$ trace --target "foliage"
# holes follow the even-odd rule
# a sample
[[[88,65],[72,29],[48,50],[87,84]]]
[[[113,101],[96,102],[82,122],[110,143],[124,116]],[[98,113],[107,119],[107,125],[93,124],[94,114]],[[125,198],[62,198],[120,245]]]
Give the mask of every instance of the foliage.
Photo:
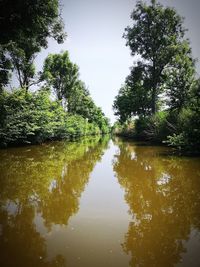
[[[134,137],[132,136],[136,134],[134,132],[135,126],[135,122],[130,120],[127,121],[122,124],[119,122],[115,122],[112,128],[112,133],[116,135],[121,135],[129,138],[130,137]]]
[[[166,143],[179,149],[188,151],[194,153],[199,153],[200,151],[200,95],[200,81],[197,80],[191,89],[190,96],[187,102],[187,105],[179,111],[176,110],[170,111],[170,116],[168,120],[171,122],[172,133],[168,137]]]
[[[196,79],[195,62],[192,57],[189,41],[184,39],[185,30],[182,25],[183,20],[173,8],[163,6],[155,1],[151,1],[150,6],[142,1],[138,1],[136,7],[131,16],[134,22],[132,26],[126,27],[124,35],[131,50],[131,55],[139,55],[139,60],[135,66],[131,69],[130,75],[126,78],[124,86],[120,90],[114,101],[113,107],[121,125],[119,129],[118,133],[127,135],[123,128],[131,119],[135,119],[134,125],[129,132],[134,137],[155,142],[164,143],[177,147],[181,149],[200,152],[200,147],[199,143],[200,137],[200,92],[200,82]],[[160,111],[162,107],[164,111]]]
[[[146,68],[141,62],[136,66],[131,69],[131,73],[126,79],[125,85],[120,89],[118,94],[115,98],[113,107],[115,111],[115,115],[119,116],[119,121],[124,122],[128,119],[134,116],[146,116],[150,114],[151,112],[151,94],[149,88],[149,79],[147,76],[145,69]]]
[[[92,134],[100,134],[101,130],[98,125],[92,122],[89,122],[80,115],[71,115],[65,112],[59,102],[50,100],[49,91],[44,89],[34,93],[27,92],[23,89],[16,89],[13,93],[3,92],[0,96],[0,145],[2,146],[33,143],[40,143],[46,141],[46,140],[69,139]]]
[[[34,41],[33,45],[37,48],[38,46],[43,47],[47,47],[47,37],[51,36],[59,42],[62,42],[65,36],[63,32],[63,28],[62,21],[59,14],[59,0],[40,0],[36,1],[28,0],[25,1],[17,0],[13,2],[12,0],[7,0],[5,1],[1,1],[0,5],[1,27],[1,44],[7,44],[11,40],[19,44],[25,41],[25,37],[27,37]],[[26,41],[26,46],[31,45]]]
[[[41,79],[46,81],[48,86],[52,87],[56,96],[58,100],[65,100],[66,102],[67,107],[68,105],[69,98],[72,93],[73,88],[75,87],[78,82],[78,77],[79,75],[78,70],[78,66],[70,61],[68,52],[66,50],[65,52],[58,54],[51,54],[46,58],[44,63],[42,76]]]
[[[134,136],[138,139],[144,139],[145,141],[146,137],[145,130],[146,130],[149,123],[149,118],[141,117],[139,117],[139,118],[135,120]]]
[[[172,110],[177,109],[179,112],[183,108],[187,106],[190,100],[192,88],[194,87],[196,81],[195,76],[195,71],[194,60],[192,59],[191,50],[189,46],[188,42],[183,42],[178,53],[174,58],[170,67],[166,69],[164,73],[165,79],[165,84],[164,86],[167,98],[166,101],[167,106]]]
[[[105,116],[100,108],[96,106],[89,93],[85,85],[79,78],[79,71],[78,66],[70,61],[68,52],[66,51],[59,54],[53,54],[48,56],[45,61],[43,71],[41,78],[42,80],[46,81],[47,85],[52,88],[55,93],[58,100],[62,101],[64,107],[67,112],[74,115],[79,115],[86,119],[90,123],[96,124],[96,129],[92,127],[91,129],[92,133],[95,132],[99,132],[98,127],[102,133],[106,133],[110,131],[109,126],[109,122]]]
[[[114,101],[113,108],[115,112],[114,114],[119,117],[119,121],[122,123],[126,121],[129,117],[131,117],[132,112],[131,107],[132,107],[131,102],[131,92],[129,87],[125,85],[122,87],[121,87],[119,91],[117,96],[116,96]]]
[[[151,93],[151,111],[153,115],[157,110],[158,95],[162,92],[163,76],[162,77],[163,72],[171,63],[178,52],[180,43],[181,43],[184,35],[184,30],[182,26],[182,18],[178,15],[174,9],[167,7],[165,8],[154,0],[150,6],[141,1],[138,1],[135,9],[132,13],[131,18],[133,19],[134,23],[132,27],[126,27],[124,36],[127,41],[127,45],[130,47],[132,55],[140,55],[143,61],[143,65],[145,69],[146,75],[148,78],[148,89]]]
[[[133,27],[126,27],[124,36],[131,51],[132,55],[139,55],[140,59],[132,69],[125,81],[125,85],[120,89],[118,94],[115,99],[113,106],[116,114],[122,123],[133,116],[145,116],[154,115],[159,109],[163,101],[165,106],[168,105],[170,109],[180,109],[186,105],[190,94],[191,89],[195,80],[195,72],[194,61],[191,55],[191,50],[188,41],[184,40],[184,35],[185,31],[182,25],[182,19],[173,8],[165,7],[155,1],[154,0],[150,6],[139,0],[131,16],[134,22]]]
[[[149,116],[148,122],[144,130],[144,132],[146,139],[155,142],[162,143],[163,140],[166,140],[167,137],[170,133],[170,129],[168,123],[167,117],[168,113],[163,111],[162,112],[158,112],[154,115],[150,117]]]
[[[3,90],[3,87],[8,84],[8,83],[10,76],[11,63],[8,59],[4,53],[4,51],[1,45],[0,46],[0,94]]]
[[[176,130],[172,135],[169,135],[166,142],[170,145],[182,150],[186,150],[193,153],[198,152],[199,154],[200,150],[200,112],[197,112],[192,110],[188,108],[187,108],[185,109],[184,109],[179,113],[177,117]]]
[[[59,4],[58,0],[41,0],[35,1],[29,0],[25,1],[17,0],[13,2],[12,0],[0,1],[0,16],[1,18],[0,23],[1,33],[0,42],[1,50],[3,50],[4,57],[11,63],[17,74],[21,87],[26,87],[27,91],[30,84],[30,79],[34,76],[33,63],[35,56],[42,48],[46,48],[48,43],[48,37],[52,37],[59,43],[63,42],[65,35],[63,31],[63,23],[59,13]],[[2,84],[8,83],[8,76],[5,76]]]
[[[157,143],[162,143],[162,141],[166,139],[169,134],[171,133],[171,129],[168,122],[167,118],[168,116],[168,112],[164,111],[160,112],[157,112],[155,115],[148,117],[141,116],[134,120],[129,120],[122,124],[118,123],[115,126],[114,133],[124,136],[129,137],[133,137],[138,140],[142,140],[149,141]]]

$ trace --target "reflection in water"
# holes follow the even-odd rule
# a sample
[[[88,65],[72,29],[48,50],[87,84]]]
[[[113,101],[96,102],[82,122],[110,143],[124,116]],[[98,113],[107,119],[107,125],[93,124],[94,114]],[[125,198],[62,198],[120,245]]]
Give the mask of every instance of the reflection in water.
[[[165,267],[180,266],[200,266],[199,252],[193,253],[191,258],[185,257],[190,249],[186,245],[195,230],[198,235],[198,246],[200,249],[200,178],[199,159],[189,158],[180,158],[163,155],[167,148],[158,147],[136,146],[132,143],[124,143],[118,140],[117,142],[119,149],[114,161],[114,170],[120,184],[125,190],[125,199],[130,208],[130,213],[132,216],[132,220],[129,225],[128,231],[125,236],[125,240],[122,245],[124,250],[127,254],[131,254],[130,266],[154,267]]]
[[[80,142],[55,142],[39,146],[9,149],[0,151],[0,267],[85,267],[108,266],[127,267],[130,258],[130,267],[200,267],[199,253],[200,249],[200,178],[199,158],[181,158],[167,155],[167,148],[159,147],[140,146],[130,143],[116,140],[116,146],[111,145],[101,161],[103,155],[108,145],[108,138],[100,138],[85,139]],[[125,201],[123,201],[123,192],[119,185],[125,190]],[[92,177],[86,191],[90,176]],[[125,212],[129,209],[130,216]],[[96,163],[101,160],[100,164]]]
[[[61,267],[66,265],[63,255],[58,255],[50,261],[47,256],[47,250],[45,237],[38,230],[35,222],[36,218],[41,215],[46,232],[50,231],[53,225],[57,224],[62,225],[67,225],[69,218],[78,211],[80,196],[89,180],[89,176],[95,165],[101,158],[103,154],[103,150],[107,147],[108,137],[103,139],[96,138],[90,139],[86,139],[78,143],[73,143],[57,142],[40,146],[35,146],[22,148],[3,150],[0,154],[0,186],[1,190],[0,201],[0,266],[18,267],[29,266]]]

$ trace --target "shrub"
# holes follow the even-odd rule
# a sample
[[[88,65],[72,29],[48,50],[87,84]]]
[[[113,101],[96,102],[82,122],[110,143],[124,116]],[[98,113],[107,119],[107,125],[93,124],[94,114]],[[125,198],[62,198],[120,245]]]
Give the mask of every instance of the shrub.
[[[0,96],[0,146],[24,144],[34,144],[43,142],[47,140],[71,139],[87,135],[91,135],[100,134],[101,132],[99,128],[95,123],[89,122],[80,115],[70,115],[69,113],[65,112],[59,101],[51,101],[49,93],[47,90],[43,90],[33,93],[27,92],[22,89],[18,89],[11,93],[3,92]]]
[[[177,147],[178,149],[183,150],[198,152],[200,151],[200,115],[198,111],[199,110],[192,110],[189,108],[185,108],[178,114],[177,115],[176,128],[176,132],[171,135],[170,134],[167,138],[166,144],[167,143],[171,146]]]
[[[165,111],[161,111],[163,112],[159,112],[152,116],[146,117],[142,117],[138,118],[135,122],[135,136],[137,139],[148,140],[154,142],[160,143],[164,140],[165,140],[170,131],[168,126],[168,122],[167,119],[168,113]]]

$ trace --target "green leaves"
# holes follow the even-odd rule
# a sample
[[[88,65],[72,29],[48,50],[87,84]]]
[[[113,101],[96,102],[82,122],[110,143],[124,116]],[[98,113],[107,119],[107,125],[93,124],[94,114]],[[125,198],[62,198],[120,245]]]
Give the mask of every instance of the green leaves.
[[[52,87],[53,90],[58,100],[64,100],[68,102],[68,100],[73,89],[78,82],[79,72],[78,66],[70,61],[68,52],[66,50],[65,52],[58,54],[50,54],[46,59],[44,63],[43,72],[41,78],[41,80],[45,80],[46,81],[48,86]]]
[[[47,48],[48,40],[46,40],[50,37],[54,38],[58,43],[62,43],[67,35],[64,32],[64,25],[59,13],[59,4],[58,0],[41,0],[35,1],[29,0],[25,1],[17,0],[13,2],[12,0],[0,1],[0,28],[1,30],[0,45],[3,52],[3,56],[12,63],[13,69],[9,68],[9,73],[14,69],[17,73],[17,77],[21,87],[26,87],[27,91],[32,82],[31,80],[34,76],[35,72],[33,62],[37,53],[41,51],[41,48]],[[4,75],[0,82],[0,86],[8,83],[9,79],[5,72],[7,68],[3,66],[4,72],[0,72],[0,76]],[[0,63],[1,65],[2,56],[0,56]]]
[[[170,109],[176,109],[180,110],[188,105],[190,98],[191,92],[196,80],[195,75],[195,69],[194,60],[192,59],[191,50],[189,46],[188,42],[183,42],[179,47],[179,51],[173,59],[171,65],[164,71],[165,79],[164,77],[165,82],[164,86],[167,97],[167,103]]]
[[[57,99],[61,102],[64,108],[69,114],[70,116],[73,115],[77,116],[77,121],[80,122],[78,115],[85,119],[90,123],[94,123],[97,128],[95,129],[91,128],[91,132],[93,133],[93,131],[98,133],[100,132],[106,133],[110,131],[109,123],[102,111],[96,106],[89,93],[85,85],[79,78],[79,69],[77,65],[71,62],[69,57],[68,50],[59,54],[52,54],[47,57],[44,64],[43,72],[40,79],[45,81],[55,94]],[[72,135],[79,135],[78,132],[83,135],[82,131],[75,124],[72,128]],[[76,132],[75,128],[78,130]]]
[[[182,43],[185,31],[182,25],[182,19],[173,8],[165,7],[155,1],[152,2],[152,5],[148,5],[142,1],[138,1],[136,7],[131,16],[134,22],[133,26],[128,26],[125,30],[124,38],[127,40],[127,45],[130,47],[132,56],[139,55],[142,60],[135,66],[139,68],[143,67],[142,71],[147,78],[144,84],[149,84],[146,86],[142,86],[147,93],[151,92],[151,113],[154,114],[158,109],[159,96],[162,92],[165,81],[163,78],[163,73],[173,62],[180,48],[179,47]],[[147,109],[149,109],[149,101],[146,101]],[[138,82],[143,78],[138,77]],[[130,75],[135,75],[135,72]]]
[[[13,93],[3,92],[0,96],[0,146],[41,143],[48,140],[56,140],[77,138],[82,136],[99,134],[109,132],[109,124],[103,115],[97,120],[95,116],[93,120],[89,121],[81,116],[76,114],[73,115],[66,112],[60,104],[60,102],[50,100],[50,93],[44,89],[34,93],[30,93],[23,89],[16,89]]]
[[[151,89],[149,85],[150,81],[146,68],[148,68],[142,63],[137,63],[139,64],[131,69],[131,74],[126,78],[125,85],[120,89],[118,94],[115,99],[113,107],[115,111],[115,115],[119,116],[121,122],[125,122],[125,121],[133,116],[148,116],[151,112]]]
[[[200,99],[199,88],[199,83],[196,79],[195,62],[192,57],[189,41],[184,39],[185,30],[182,25],[183,20],[176,12],[173,8],[165,7],[155,1],[151,1],[150,6],[142,1],[138,1],[135,9],[132,13],[131,17],[134,21],[133,25],[126,28],[124,36],[133,56],[139,55],[140,59],[131,70],[130,75],[126,78],[124,86],[120,89],[118,94],[115,99],[113,107],[120,121],[124,125],[128,124],[128,130],[133,137],[149,140],[160,143],[165,142],[180,149],[184,149],[188,151],[200,151],[200,146],[199,142],[200,138],[200,114],[199,103]],[[129,125],[132,118],[136,119],[134,125]],[[123,134],[123,127],[117,132]],[[166,111],[160,111],[162,107]]]

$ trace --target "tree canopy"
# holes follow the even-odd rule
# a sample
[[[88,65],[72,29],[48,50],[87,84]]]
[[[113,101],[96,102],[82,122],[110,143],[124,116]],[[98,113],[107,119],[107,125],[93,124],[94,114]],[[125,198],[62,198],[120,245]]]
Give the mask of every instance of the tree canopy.
[[[151,101],[151,113],[154,114],[158,110],[159,100],[159,96],[163,91],[163,86],[166,82],[164,73],[166,69],[171,68],[171,65],[175,66],[174,61],[179,53],[183,53],[183,49],[179,49],[182,46],[185,30],[182,25],[182,19],[173,8],[168,7],[164,7],[160,4],[154,1],[149,5],[142,1],[138,1],[134,10],[131,15],[133,22],[133,26],[128,26],[125,30],[124,36],[131,51],[132,56],[139,55],[141,59],[138,64],[137,68],[143,73],[138,78],[136,71],[132,71],[131,76],[134,81],[134,86],[136,86],[136,79],[141,81],[143,80],[142,90],[144,89],[150,95]],[[140,77],[145,75],[145,80]],[[147,100],[147,107],[149,106],[149,102]]]
[[[77,84],[78,83],[79,71],[78,66],[70,61],[68,52],[66,51],[60,54],[51,54],[45,59],[42,76],[42,79],[46,81],[48,86],[52,87],[55,93],[58,100],[60,100],[64,99],[68,101],[73,89]]]
[[[0,18],[1,16],[0,25],[1,34],[0,43],[0,48],[2,56],[0,58],[0,66],[4,66],[1,69],[1,86],[7,84],[9,79],[9,72],[14,70],[19,81],[21,87],[25,87],[28,89],[32,81],[35,71],[33,64],[36,54],[43,48],[47,48],[48,42],[48,38],[51,37],[55,39],[58,43],[62,43],[64,40],[66,35],[63,30],[64,26],[63,22],[60,16],[59,5],[58,0],[46,0],[42,1],[40,0],[36,1],[30,0],[25,1],[21,0],[11,1],[12,0],[0,1]]]
[[[55,39],[58,43],[62,43],[66,36],[63,23],[60,12],[61,8],[58,0],[26,0],[17,0],[15,1],[8,0],[4,1],[0,1],[0,28],[1,32],[0,41],[0,127],[0,146],[40,143],[50,140],[68,139],[88,135],[107,133],[110,129],[108,120],[103,113],[100,108],[96,106],[84,84],[79,78],[79,67],[70,60],[68,51],[61,52],[60,54],[53,54],[48,56],[44,62],[43,71],[36,74],[36,69],[34,65],[35,58],[42,48],[47,48],[49,38]],[[12,88],[10,92],[7,87],[13,74],[19,83],[19,88]],[[40,86],[33,92],[29,91],[29,86],[40,83]]]
[[[183,18],[178,14],[174,8],[164,6],[154,0],[148,5],[143,1],[138,1],[135,8],[131,14],[133,24],[125,29],[124,37],[126,40],[126,45],[130,48],[132,56],[137,56],[139,59],[131,69],[131,72],[125,80],[124,84],[115,98],[113,108],[121,123],[137,118],[132,124],[136,128],[132,129],[136,138],[143,138],[159,142],[167,142],[168,144],[182,148],[199,150],[200,129],[199,118],[199,100],[200,96],[197,92],[199,87],[195,67],[195,61],[192,56],[192,52],[189,41],[185,36],[185,30],[183,26]],[[127,127],[128,132],[130,127]]]

